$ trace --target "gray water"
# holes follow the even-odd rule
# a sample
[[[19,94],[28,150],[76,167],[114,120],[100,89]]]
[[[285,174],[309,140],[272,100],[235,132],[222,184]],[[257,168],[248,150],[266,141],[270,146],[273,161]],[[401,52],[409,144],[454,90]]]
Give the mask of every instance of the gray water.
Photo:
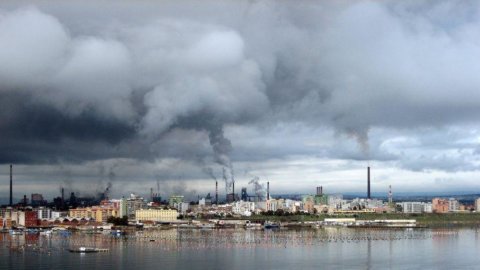
[[[249,230],[186,230],[176,229],[156,231],[144,231],[119,238],[108,235],[75,233],[70,236],[56,234],[49,236],[34,234],[16,235],[0,234],[0,269],[203,269],[480,269],[480,232],[475,229],[417,229],[413,230],[401,229],[370,229],[324,228],[316,230],[281,230],[277,231]],[[86,254],[69,253],[68,249],[80,246],[108,248],[110,252]]]

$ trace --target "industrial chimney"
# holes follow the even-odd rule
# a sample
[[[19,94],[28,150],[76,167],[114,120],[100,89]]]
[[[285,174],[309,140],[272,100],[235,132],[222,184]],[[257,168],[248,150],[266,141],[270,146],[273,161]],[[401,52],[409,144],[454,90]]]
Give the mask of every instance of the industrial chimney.
[[[218,181],[216,181],[216,186],[215,195],[216,193],[215,197],[216,205],[218,205]]]
[[[13,179],[12,173],[13,175],[13,166],[14,165],[10,164],[10,190],[9,205],[11,206],[13,205],[12,198],[12,194],[13,182],[12,177]]]
[[[64,208],[65,204],[64,192],[64,188],[62,186],[61,191],[61,207]]]
[[[269,187],[269,182],[267,182],[267,198],[265,199],[269,200],[270,196]]]
[[[370,199],[371,199],[370,183],[370,167],[367,167],[367,198]]]

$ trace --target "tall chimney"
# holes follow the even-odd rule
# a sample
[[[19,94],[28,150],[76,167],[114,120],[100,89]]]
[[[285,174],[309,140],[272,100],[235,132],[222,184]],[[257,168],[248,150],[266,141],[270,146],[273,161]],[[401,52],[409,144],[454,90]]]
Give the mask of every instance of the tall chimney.
[[[62,209],[64,207],[65,203],[64,193],[64,189],[62,186],[61,191],[61,203]]]
[[[233,180],[232,187],[233,201],[236,201],[235,194],[235,183]]]
[[[10,190],[9,205],[11,206],[13,205],[12,200],[12,191],[13,181],[12,182],[13,175],[12,177],[13,171],[13,166],[14,165],[10,164]]]
[[[269,187],[269,182],[267,182],[267,198],[265,199],[269,200],[270,196]]]
[[[218,205],[218,181],[216,181],[216,185],[215,196],[216,205]]]
[[[370,184],[370,167],[367,167],[367,198],[370,199],[371,199]]]

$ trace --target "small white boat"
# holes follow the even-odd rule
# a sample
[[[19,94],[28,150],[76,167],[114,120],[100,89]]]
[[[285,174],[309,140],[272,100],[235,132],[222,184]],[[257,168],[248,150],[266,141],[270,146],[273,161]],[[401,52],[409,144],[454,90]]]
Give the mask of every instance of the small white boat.
[[[109,249],[104,249],[88,247],[78,247],[80,248],[70,249],[69,250],[70,252],[75,253],[92,253],[103,252],[107,252],[108,250]]]
[[[11,235],[19,235],[23,234],[23,231],[19,230],[10,229],[9,232]]]

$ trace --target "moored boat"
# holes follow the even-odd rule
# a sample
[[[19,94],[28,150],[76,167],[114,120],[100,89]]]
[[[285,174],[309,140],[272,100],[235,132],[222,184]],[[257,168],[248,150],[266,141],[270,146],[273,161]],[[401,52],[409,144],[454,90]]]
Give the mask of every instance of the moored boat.
[[[269,221],[268,221],[264,223],[264,229],[276,229],[280,228],[280,224],[271,222]]]
[[[70,252],[75,253],[92,253],[103,252],[107,252],[108,250],[109,249],[104,249],[88,247],[78,247],[80,248],[69,249]]]

